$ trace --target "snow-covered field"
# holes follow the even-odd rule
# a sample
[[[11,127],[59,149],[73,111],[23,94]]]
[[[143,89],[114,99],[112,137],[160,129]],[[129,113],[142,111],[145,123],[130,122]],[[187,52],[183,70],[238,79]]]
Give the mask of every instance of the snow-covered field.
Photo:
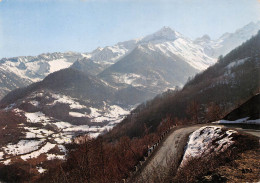
[[[65,95],[60,94],[36,92],[26,98],[23,102],[26,102],[27,98],[29,103],[36,107],[40,111],[34,112],[27,112],[18,108],[13,103],[4,110],[11,110],[27,119],[27,123],[22,123],[18,124],[19,128],[22,129],[24,135],[18,143],[10,143],[5,146],[0,148],[0,163],[8,164],[12,163],[12,157],[18,156],[25,161],[32,158],[36,158],[43,154],[47,155],[47,160],[56,159],[64,159],[66,154],[66,148],[62,145],[71,143],[77,135],[81,135],[88,134],[90,137],[95,138],[99,135],[111,129],[125,117],[130,112],[116,105],[108,105],[105,101],[103,107],[99,108],[93,107],[88,107],[80,103],[78,100]],[[64,104],[68,104],[71,111],[69,111],[68,115],[73,118],[84,118],[88,119],[93,123],[97,123],[94,125],[84,124],[78,125],[72,124],[68,121],[62,121],[49,116],[40,110],[42,105],[41,100],[35,99],[38,97],[47,97],[51,96],[52,100],[44,105],[53,106],[58,103]],[[49,153],[49,151],[57,146],[60,153],[57,154]]]
[[[16,144],[9,144],[5,147],[3,149],[5,153],[15,155],[25,154],[32,151],[37,150],[40,145],[43,141],[44,140],[21,140]]]
[[[189,137],[189,138],[183,158],[183,159],[180,166],[182,167],[183,166],[188,162],[190,158],[196,158],[209,155],[212,151],[216,153],[222,152],[226,150],[228,147],[234,143],[231,136],[233,133],[237,133],[237,132],[233,130],[229,130],[225,131],[221,127],[213,126],[205,126],[193,132]]]
[[[82,105],[74,99],[68,96],[60,94],[52,94],[52,97],[55,99],[53,103],[52,103],[48,105],[53,105],[57,103],[69,104],[70,108],[73,109],[79,109],[86,108],[86,106]]]
[[[28,121],[28,122],[37,123],[41,122],[42,123],[46,123],[50,121],[50,119],[41,112],[28,113],[26,112],[24,113]]]

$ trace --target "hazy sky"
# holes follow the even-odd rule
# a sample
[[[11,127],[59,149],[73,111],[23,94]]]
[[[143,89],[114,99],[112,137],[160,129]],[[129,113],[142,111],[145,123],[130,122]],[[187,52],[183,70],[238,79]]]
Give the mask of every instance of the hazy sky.
[[[70,51],[85,52],[90,51],[99,46],[103,46],[112,45],[118,42],[140,37],[155,32],[164,26],[168,26],[191,38],[195,38],[207,34],[213,38],[217,38],[222,34],[226,32],[232,32],[252,21],[260,20],[260,0],[0,0],[0,57],[8,57],[26,55],[35,55],[47,52],[58,52]]]

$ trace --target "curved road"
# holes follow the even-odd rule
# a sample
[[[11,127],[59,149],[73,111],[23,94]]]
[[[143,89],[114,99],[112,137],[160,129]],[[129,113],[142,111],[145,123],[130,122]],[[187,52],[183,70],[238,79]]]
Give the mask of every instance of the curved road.
[[[169,168],[174,164],[178,166],[182,158],[183,153],[188,140],[189,134],[203,126],[219,126],[229,128],[231,128],[227,126],[214,124],[198,124],[200,125],[195,125],[187,127],[183,127],[178,129],[173,130],[166,138],[157,148],[143,165],[142,167],[128,182],[148,183],[159,182],[161,177],[169,173],[169,171],[174,171]],[[253,130],[253,134],[251,129],[245,129],[241,130],[236,128],[235,130],[244,132],[249,133],[255,136],[260,137],[260,132]]]
[[[167,167],[172,163],[176,163],[180,162],[184,151],[184,148],[187,143],[188,138],[190,133],[205,125],[206,124],[202,125],[196,125],[188,127],[177,129],[171,132],[165,140],[158,146],[158,150],[155,150],[147,162],[142,168],[140,172],[139,172],[134,176],[130,182],[137,182],[148,183],[154,182],[155,178],[155,176],[159,179],[164,174],[170,171]]]

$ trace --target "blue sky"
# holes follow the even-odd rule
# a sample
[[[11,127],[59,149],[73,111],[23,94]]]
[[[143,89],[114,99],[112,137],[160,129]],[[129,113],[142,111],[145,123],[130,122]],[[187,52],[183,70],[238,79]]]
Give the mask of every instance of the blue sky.
[[[232,32],[252,21],[260,20],[260,0],[0,0],[0,58],[5,57],[28,55],[35,55],[48,52],[60,52],[69,51],[86,52],[91,51],[99,46],[103,46],[112,45],[118,42],[140,37],[155,32],[164,26],[168,26],[191,38],[195,38],[207,34],[213,38],[217,38],[225,32]]]

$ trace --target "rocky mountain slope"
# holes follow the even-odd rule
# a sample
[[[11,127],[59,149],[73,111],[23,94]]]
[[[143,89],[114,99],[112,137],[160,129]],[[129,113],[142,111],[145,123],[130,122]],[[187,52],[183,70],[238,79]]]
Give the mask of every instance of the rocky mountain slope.
[[[26,86],[31,83],[39,81],[45,78],[49,74],[62,69],[66,68],[70,66],[78,59],[83,58],[82,54],[71,52],[65,53],[51,53],[43,54],[36,56],[25,56],[10,58],[4,58],[0,60],[0,69],[5,72],[9,73],[8,82],[0,81],[0,92],[1,90],[0,99],[10,91],[16,88]],[[16,85],[17,82],[21,83]]]
[[[19,76],[14,73],[4,69],[0,68],[0,76],[1,74],[0,81],[0,99],[4,96],[9,92],[17,88],[25,86],[30,84],[31,82],[26,79],[23,79],[19,77]]]

